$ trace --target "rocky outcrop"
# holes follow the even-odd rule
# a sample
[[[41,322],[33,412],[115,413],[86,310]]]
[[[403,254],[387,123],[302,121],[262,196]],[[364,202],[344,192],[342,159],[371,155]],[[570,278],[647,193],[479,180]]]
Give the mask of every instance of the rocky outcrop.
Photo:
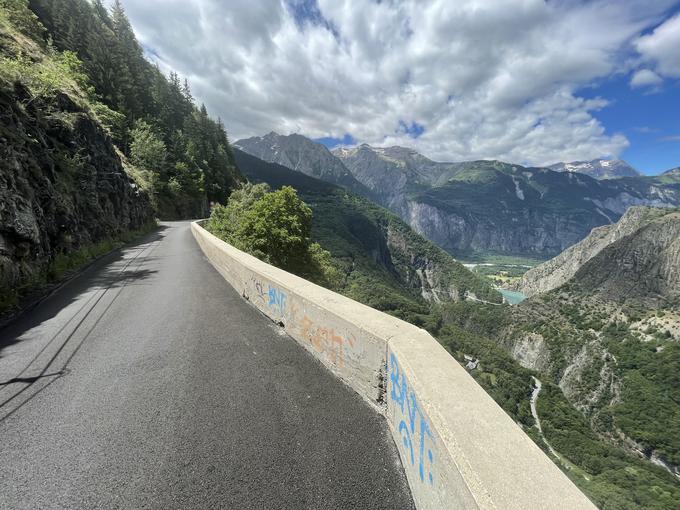
[[[580,242],[570,247],[556,257],[528,271],[519,281],[516,285],[516,289],[528,296],[546,292],[561,286],[571,279],[582,266],[606,247],[617,240],[629,235],[640,227],[648,215],[649,209],[642,207],[631,207],[618,223],[593,229],[590,235]]]
[[[411,149],[397,146],[381,148],[363,144],[354,148],[339,148],[334,150],[333,154],[340,159],[356,178],[376,195],[381,204],[393,210],[397,210],[405,201],[404,197],[411,189],[433,186],[448,173],[455,172],[459,165],[451,163],[440,163],[431,160]]]
[[[285,136],[272,132],[264,136],[238,140],[234,146],[249,154],[269,163],[275,163],[316,178],[345,187],[364,196],[373,194],[357,180],[341,161],[334,157],[326,147],[303,136],[295,134]]]
[[[412,237],[393,225],[388,225],[387,232],[387,244],[390,248],[391,259],[395,261],[395,269],[399,272],[401,277],[415,292],[419,294],[427,301],[433,303],[439,303],[464,300],[467,292],[474,292],[466,283],[451,275],[451,266],[458,263],[451,260],[442,260],[442,256],[435,253],[429,253],[420,246],[413,246]],[[466,271],[464,267],[461,267],[461,272]]]
[[[588,277],[581,284],[593,287],[596,281],[602,284],[616,274],[622,273],[622,267],[626,264],[638,271],[642,269],[641,264],[649,265],[651,270],[655,270],[654,282],[659,275],[666,286],[674,284],[670,269],[673,262],[673,236],[679,224],[673,219],[678,215],[671,210],[642,207],[631,207],[616,224],[604,226],[594,229],[586,239],[572,246],[556,257],[528,271],[517,283],[516,289],[528,296],[546,292],[564,285],[580,271],[583,278]],[[593,261],[593,266],[587,269],[588,263],[609,248],[613,248],[598,262]],[[659,257],[665,253],[671,258],[659,265]],[[668,279],[657,272],[668,266]],[[648,225],[652,232],[646,233],[641,230]],[[618,248],[614,248],[615,243],[625,239]],[[655,261],[644,261],[645,257],[654,257]],[[650,281],[650,274],[644,274],[645,281]],[[657,239],[646,239],[651,235],[656,235]],[[606,285],[614,291],[614,283]],[[601,270],[601,277],[595,274]],[[656,246],[660,251],[653,251]],[[637,277],[630,281],[638,281]]]
[[[22,84],[0,81],[0,170],[0,293],[12,290],[34,279],[49,266],[56,256],[143,226],[154,218],[147,197],[125,172],[108,134],[91,115],[64,93],[56,92],[51,97],[35,97]]]
[[[646,216],[639,228],[632,233],[613,242],[594,256],[578,270],[574,277],[574,282],[577,292],[593,294],[610,301],[640,304],[648,308],[680,302],[680,210],[675,209],[671,211],[647,209]]]

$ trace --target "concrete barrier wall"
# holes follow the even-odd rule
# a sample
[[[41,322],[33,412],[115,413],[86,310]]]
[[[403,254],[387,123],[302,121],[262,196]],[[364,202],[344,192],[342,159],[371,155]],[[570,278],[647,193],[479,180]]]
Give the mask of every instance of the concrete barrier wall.
[[[259,310],[283,327],[285,331],[386,417],[400,454],[416,505],[419,510],[464,508],[497,509],[593,509],[593,505],[435,339],[423,330],[267,264],[216,238],[197,223],[192,223],[192,232],[205,255],[226,280]]]

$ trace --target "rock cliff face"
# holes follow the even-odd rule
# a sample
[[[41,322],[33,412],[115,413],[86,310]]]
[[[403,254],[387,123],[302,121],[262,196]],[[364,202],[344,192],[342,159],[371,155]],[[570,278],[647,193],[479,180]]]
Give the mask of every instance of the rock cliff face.
[[[439,163],[431,160],[411,149],[399,147],[378,148],[363,144],[355,148],[339,148],[334,150],[333,154],[340,159],[356,178],[369,189],[375,193],[380,203],[394,211],[405,204],[404,198],[411,190],[433,186],[448,173],[455,172],[457,165],[448,163]]]
[[[576,292],[592,294],[611,301],[640,304],[650,308],[680,302],[680,210],[660,211],[647,209],[639,213],[643,218],[639,222],[638,228],[628,235],[623,235],[598,252],[577,271],[574,277]]]
[[[401,147],[379,148],[364,145],[351,149],[338,149],[333,152],[357,178],[377,195],[380,202],[398,214],[419,232],[457,256],[491,253],[537,257],[555,256],[566,248],[587,236],[593,228],[615,222],[631,206],[638,205],[666,207],[680,205],[680,185],[670,175],[663,178],[635,177],[599,180],[577,172],[558,172],[547,169],[523,167],[496,161],[478,161],[458,163],[441,163],[432,161],[412,150]],[[603,168],[620,168],[613,162],[600,162]]]
[[[285,136],[272,132],[264,136],[239,140],[234,145],[241,150],[266,162],[279,164],[288,168],[331,183],[340,185],[365,196],[373,194],[357,180],[341,161],[334,157],[326,147],[303,136],[295,134]]]
[[[142,226],[153,219],[149,201],[126,173],[110,139],[99,123],[65,94],[58,92],[50,99],[32,96],[21,84],[0,81],[0,169],[0,291],[10,290],[28,282],[49,266],[56,256]]]
[[[599,218],[585,215],[573,216],[528,209],[515,213],[507,212],[508,216],[496,219],[492,216],[480,216],[463,208],[456,211],[450,211],[425,203],[413,201],[407,201],[396,210],[415,230],[451,253],[463,256],[478,253],[493,253],[542,257],[547,254],[558,253],[580,240],[585,229],[595,227],[600,223]]]
[[[611,244],[631,234],[657,216],[660,212],[644,207],[631,207],[621,219],[615,224],[595,228],[587,238],[569,248],[556,257],[532,269],[525,274],[516,285],[516,289],[528,296],[540,293],[544,293],[563,285],[568,281],[590,260]]]

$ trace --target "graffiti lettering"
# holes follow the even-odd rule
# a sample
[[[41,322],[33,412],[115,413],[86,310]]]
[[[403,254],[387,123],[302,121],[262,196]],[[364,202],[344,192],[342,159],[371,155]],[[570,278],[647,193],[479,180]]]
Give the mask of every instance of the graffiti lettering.
[[[425,470],[427,469],[427,478],[429,483],[433,485],[433,478],[432,469],[434,461],[434,456],[431,448],[434,438],[426,418],[419,407],[415,393],[409,389],[407,379],[401,370],[396,357],[394,353],[390,353],[390,359],[388,368],[391,387],[390,398],[400,409],[402,418],[398,426],[398,431],[402,436],[403,446],[412,466],[418,465],[418,471],[421,481],[425,482]]]
[[[258,280],[254,277],[251,277],[251,283],[255,291],[253,297],[254,300],[257,300],[263,303],[266,303],[264,288],[263,284]]]
[[[285,310],[286,300],[286,294],[280,290],[270,285],[269,284],[268,295],[268,306],[277,309],[280,314],[284,314]]]
[[[303,337],[307,339],[318,353],[325,353],[329,358],[332,363],[337,364],[342,367],[345,363],[345,346],[354,347],[354,337],[345,337],[337,333],[334,329],[319,326],[314,323],[309,317],[305,315],[301,322],[301,330]]]

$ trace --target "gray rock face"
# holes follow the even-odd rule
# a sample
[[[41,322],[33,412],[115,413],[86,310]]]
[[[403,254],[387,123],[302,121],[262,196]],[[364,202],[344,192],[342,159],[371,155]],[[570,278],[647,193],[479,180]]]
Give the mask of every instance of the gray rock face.
[[[456,256],[464,256],[470,253],[492,253],[538,257],[553,256],[587,236],[593,228],[614,222],[631,206],[639,205],[664,207],[680,205],[680,186],[644,177],[599,181],[579,173],[561,173],[546,169],[526,168],[495,161],[483,161],[456,163],[440,163],[432,161],[412,150],[401,147],[379,148],[362,145],[355,148],[338,149],[333,152],[362,183],[376,194],[380,202],[398,214],[415,229]]]
[[[558,163],[550,166],[549,168],[555,171],[564,172],[574,172],[584,174],[597,179],[613,179],[623,177],[638,177],[643,175],[625,161],[619,160],[596,159],[591,161],[580,161],[568,163]]]
[[[469,215],[464,212],[450,212],[422,202],[407,201],[398,212],[416,231],[451,253],[498,253],[527,255],[540,257],[547,253],[558,253],[580,240],[584,225],[575,219],[565,215],[544,213],[536,214],[528,210],[513,218],[513,228],[503,228],[492,217],[482,218]],[[591,228],[598,224],[592,223]]]
[[[358,180],[377,195],[380,202],[385,206],[395,209],[403,203],[403,195],[413,188],[434,186],[443,176],[456,171],[459,165],[452,163],[441,163],[432,161],[414,150],[398,146],[383,148],[371,147],[365,143],[355,148],[340,148],[333,151],[334,156],[338,157]]]
[[[285,136],[272,132],[264,136],[239,140],[234,145],[245,152],[251,155],[270,163],[276,163],[291,169],[347,188],[363,195],[371,194],[352,174],[339,159],[333,156],[326,147],[303,136],[295,134]]]
[[[25,284],[46,269],[56,256],[142,226],[154,218],[147,197],[127,175],[109,137],[99,125],[66,95],[58,93],[49,101],[31,96],[23,86],[0,82],[0,109],[3,113],[0,120],[0,292]]]
[[[667,171],[662,174],[663,177],[680,180],[680,167],[678,167]]]
[[[645,207],[631,207],[616,224],[595,228],[588,237],[566,250],[558,256],[528,271],[517,284],[516,289],[529,296],[559,288],[577,275],[581,286],[607,293],[614,298],[636,281],[637,288],[634,293],[638,294],[644,290],[657,294],[666,293],[675,286],[676,292],[680,293],[680,261],[678,257],[680,253],[680,214],[672,210],[656,209]]]
[[[634,302],[649,307],[677,303],[680,297],[680,210],[661,210],[647,209],[640,213],[643,217],[638,228],[630,234],[615,240],[594,256],[578,270],[574,277],[578,291],[596,295],[603,299],[619,302]]]

